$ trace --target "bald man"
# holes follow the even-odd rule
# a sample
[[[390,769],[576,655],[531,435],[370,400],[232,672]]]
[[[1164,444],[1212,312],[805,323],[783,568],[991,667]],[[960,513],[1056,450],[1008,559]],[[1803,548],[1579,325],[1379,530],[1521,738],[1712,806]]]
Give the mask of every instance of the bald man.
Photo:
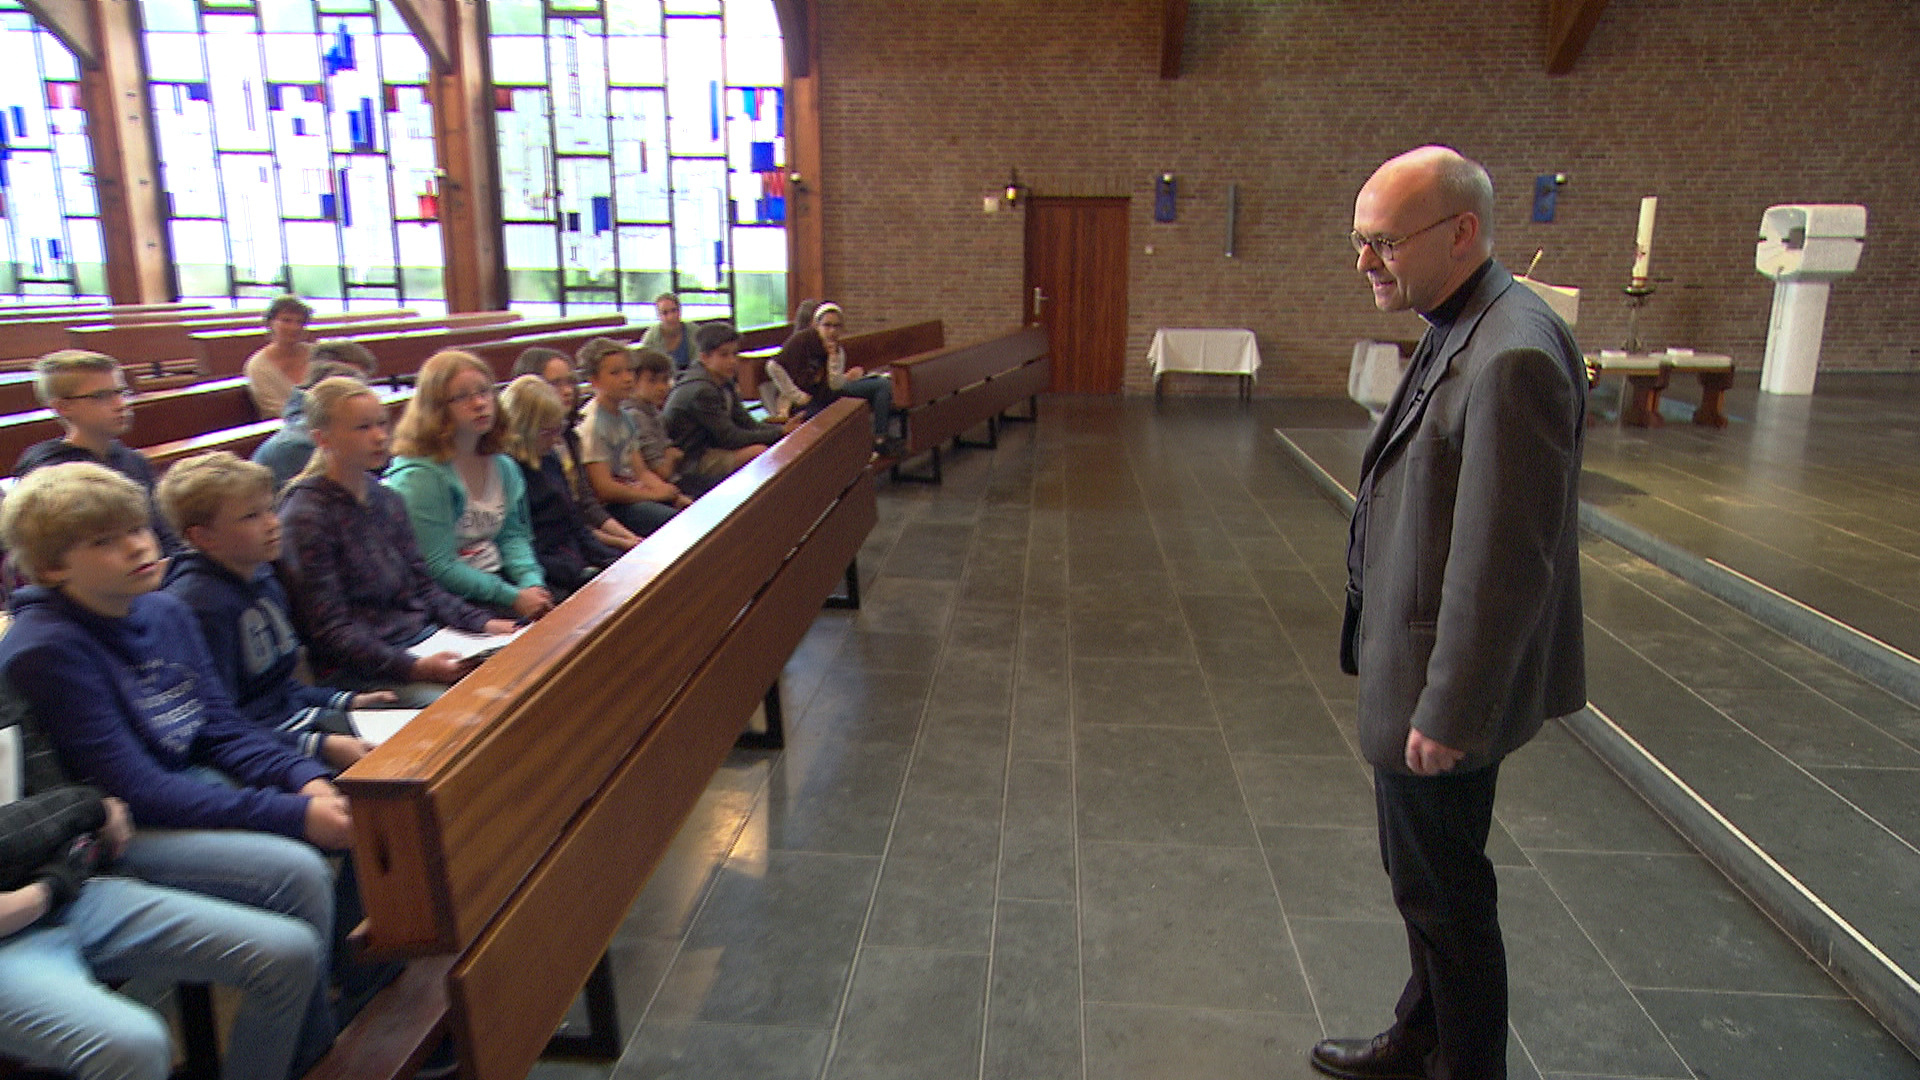
[[[1416,311],[1429,326],[1366,452],[1350,536],[1347,616],[1341,643],[1342,670],[1358,676],[1358,731],[1362,752],[1374,769],[1380,845],[1395,901],[1407,927],[1412,970],[1389,1029],[1372,1039],[1327,1039],[1313,1047],[1312,1062],[1324,1074],[1366,1080],[1498,1080],[1506,1075],[1507,987],[1494,870],[1485,853],[1500,761],[1535,735],[1545,719],[1576,711],[1585,701],[1576,515],[1586,388],[1581,354],[1565,324],[1492,258],[1493,185],[1483,167],[1444,147],[1422,147],[1382,164],[1357,195],[1351,237],[1358,263],[1380,311]]]

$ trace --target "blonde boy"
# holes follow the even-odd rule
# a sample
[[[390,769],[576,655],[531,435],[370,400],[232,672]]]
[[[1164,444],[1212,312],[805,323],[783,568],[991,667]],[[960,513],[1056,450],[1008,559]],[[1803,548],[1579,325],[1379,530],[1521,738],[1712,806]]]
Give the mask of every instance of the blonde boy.
[[[295,676],[301,642],[294,629],[288,597],[274,565],[281,553],[281,526],[273,507],[274,479],[270,469],[221,451],[182,461],[167,472],[158,486],[159,505],[190,546],[172,561],[164,588],[194,610],[220,680],[243,717],[275,731],[287,744],[336,768],[346,768],[371,748],[353,734],[347,711],[392,702],[391,692],[360,694],[302,684]]]
[[[145,517],[149,499],[132,481],[98,464],[71,463],[49,466],[23,478],[0,507],[0,538],[35,584],[14,594],[14,624],[0,644],[0,669],[44,723],[67,773],[129,803],[135,822],[154,828],[259,830],[339,850],[351,843],[346,804],[329,782],[329,766],[298,754],[236,713],[213,666],[192,612],[175,597],[158,592],[166,566]],[[225,773],[238,787],[203,779],[204,767]]]
[[[60,419],[65,434],[27,447],[15,465],[14,474],[23,477],[39,467],[70,462],[86,462],[104,465],[129,478],[150,494],[154,485],[153,471],[144,456],[119,441],[133,423],[132,395],[117,360],[103,354],[82,350],[60,350],[41,357],[35,364],[37,397]],[[181,542],[155,508],[149,507],[149,521],[165,553],[180,549]]]

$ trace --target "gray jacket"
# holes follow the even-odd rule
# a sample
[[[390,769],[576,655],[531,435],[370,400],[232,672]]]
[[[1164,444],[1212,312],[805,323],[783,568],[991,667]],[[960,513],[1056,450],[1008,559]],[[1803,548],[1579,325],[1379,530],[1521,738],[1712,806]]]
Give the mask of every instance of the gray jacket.
[[[1416,394],[1391,430],[1377,429],[1363,456],[1362,476],[1373,476],[1362,567],[1365,594],[1348,642],[1358,668],[1358,732],[1364,757],[1378,767],[1405,773],[1404,749],[1410,727],[1467,755],[1459,769],[1487,766],[1531,739],[1546,718],[1574,712],[1585,704],[1577,512],[1586,394],[1583,358],[1566,325],[1496,262],[1481,279],[1418,387],[1403,381],[1386,416],[1400,415],[1400,401]]]

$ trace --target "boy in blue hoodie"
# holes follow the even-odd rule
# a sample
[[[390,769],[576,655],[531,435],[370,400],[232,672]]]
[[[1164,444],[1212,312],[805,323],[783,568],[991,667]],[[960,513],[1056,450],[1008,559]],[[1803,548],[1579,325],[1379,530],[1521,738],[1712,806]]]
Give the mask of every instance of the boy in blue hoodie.
[[[220,451],[179,462],[164,475],[155,494],[163,512],[189,548],[171,561],[164,588],[194,610],[222,683],[242,716],[275,732],[298,751],[340,770],[352,765],[372,747],[352,733],[349,710],[392,704],[396,697],[389,691],[362,693],[306,685],[294,677],[301,642],[294,628],[289,601],[274,564],[281,554],[281,525],[273,509],[274,477],[268,468]]]
[[[345,800],[331,784],[329,767],[298,754],[236,713],[222,686],[189,608],[159,591],[165,564],[148,521],[148,498],[137,484],[101,465],[69,463],[44,467],[21,479],[0,508],[0,541],[34,584],[15,593],[13,624],[0,643],[0,670],[44,726],[62,767],[76,780],[125,801],[141,828],[120,859],[123,869],[136,877],[302,918],[326,941],[333,939],[334,879],[318,848],[341,851],[350,845],[351,827]],[[302,1045],[325,1048],[334,1021],[323,993],[313,995]]]

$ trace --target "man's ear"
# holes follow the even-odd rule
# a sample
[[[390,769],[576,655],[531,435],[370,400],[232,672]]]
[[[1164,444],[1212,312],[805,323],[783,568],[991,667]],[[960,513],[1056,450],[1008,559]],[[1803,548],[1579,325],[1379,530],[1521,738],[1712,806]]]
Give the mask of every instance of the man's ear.
[[[37,583],[51,587],[57,587],[64,583],[71,575],[71,570],[66,564],[64,554],[54,565],[36,569],[32,576]]]

